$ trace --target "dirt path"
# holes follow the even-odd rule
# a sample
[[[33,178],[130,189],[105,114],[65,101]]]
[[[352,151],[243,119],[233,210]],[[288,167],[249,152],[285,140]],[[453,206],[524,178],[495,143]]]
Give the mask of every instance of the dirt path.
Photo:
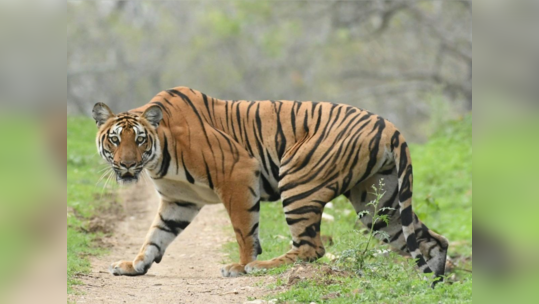
[[[120,260],[131,260],[136,256],[157,209],[158,198],[153,189],[153,185],[141,181],[135,187],[123,190],[121,194],[127,215],[124,220],[118,223],[112,238],[105,241],[112,243],[110,254],[91,259],[92,269],[91,274],[79,277],[84,284],[75,288],[81,295],[69,295],[69,299],[76,303],[225,303],[241,303],[248,301],[248,297],[258,298],[269,292],[257,282],[263,281],[267,284],[272,278],[262,277],[221,278],[220,270],[226,257],[222,250],[223,244],[234,239],[229,219],[222,205],[205,206],[195,220],[169,247],[160,264],[154,264],[145,276],[135,277],[113,276],[107,272],[110,263]]]

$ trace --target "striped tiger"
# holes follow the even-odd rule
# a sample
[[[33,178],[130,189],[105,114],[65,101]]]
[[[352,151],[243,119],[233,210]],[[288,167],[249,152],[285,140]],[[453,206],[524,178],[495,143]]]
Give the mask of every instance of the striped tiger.
[[[370,215],[362,216],[361,221],[369,228],[387,233],[384,240],[397,250],[410,254],[416,260],[419,270],[425,273],[433,272],[439,281],[444,274],[448,241],[421,222],[412,210],[413,177],[409,148],[403,136],[392,123],[373,113],[348,105],[325,102],[219,100],[187,87],[178,87],[160,93],[144,106],[116,115],[104,103],[97,103],[93,109],[93,117],[98,125],[97,144],[99,154],[113,167],[118,183],[131,183],[137,181],[143,169],[149,174],[161,198],[159,209],[138,255],[131,261],[120,261],[109,266],[111,274],[132,276],[145,274],[154,262],[160,262],[168,245],[189,225],[204,205],[223,203],[228,213],[239,245],[240,261],[223,267],[220,271],[224,277],[234,277],[260,269],[266,269],[299,261],[315,261],[326,253],[320,237],[321,217],[325,204],[340,195],[347,197],[358,214],[370,208],[367,204],[375,198],[371,188],[383,177],[387,192],[378,205],[391,220],[373,223]],[[281,200],[292,238],[292,248],[281,256],[265,261],[258,261],[256,256],[262,253],[259,237],[259,220],[260,202]]]

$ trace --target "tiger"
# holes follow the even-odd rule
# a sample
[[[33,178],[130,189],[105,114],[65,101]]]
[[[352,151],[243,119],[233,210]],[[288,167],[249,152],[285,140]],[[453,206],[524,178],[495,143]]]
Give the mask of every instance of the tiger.
[[[119,261],[110,265],[109,272],[114,275],[135,276],[146,274],[153,263],[159,263],[169,245],[193,220],[204,205],[223,204],[229,216],[239,248],[239,262],[224,266],[221,270],[222,277],[232,277],[302,261],[312,262],[324,256],[325,250],[320,233],[322,215],[326,204],[342,194],[347,198],[365,226],[380,236],[385,235],[382,240],[398,251],[414,258],[419,271],[435,276],[434,284],[444,279],[448,240],[422,223],[412,209],[413,173],[409,147],[403,135],[391,122],[371,112],[349,105],[326,102],[279,100],[254,101],[217,99],[187,87],[177,87],[159,93],[146,105],[115,115],[105,103],[96,103],[91,112],[98,128],[96,142],[99,153],[113,169],[118,184],[136,183],[144,170],[150,177],[160,197],[159,209],[138,255],[131,261]],[[256,260],[262,251],[259,235],[259,217],[261,201],[281,201],[292,240],[291,249],[282,255],[266,261]],[[380,215],[387,215],[389,221],[373,221],[371,201],[376,199],[371,187],[378,184],[382,178],[387,189],[378,206]]]

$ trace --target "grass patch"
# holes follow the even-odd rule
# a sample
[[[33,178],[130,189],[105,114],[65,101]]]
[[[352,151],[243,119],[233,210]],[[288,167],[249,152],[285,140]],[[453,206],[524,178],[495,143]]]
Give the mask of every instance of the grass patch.
[[[326,207],[325,212],[333,216],[335,221],[322,221],[321,235],[331,236],[334,244],[326,247],[326,255],[314,264],[306,264],[286,266],[259,273],[255,275],[271,274],[277,276],[277,282],[267,287],[273,289],[275,293],[268,298],[276,298],[279,302],[356,303],[463,303],[472,301],[472,274],[456,269],[449,273],[446,282],[437,285],[434,290],[419,275],[412,259],[403,257],[393,252],[386,252],[388,246],[376,241],[369,252],[385,252],[371,257],[365,261],[364,267],[360,270],[359,263],[337,263],[333,258],[345,255],[352,256],[361,254],[369,236],[363,234],[361,225],[355,227],[356,215],[350,203],[343,196],[333,200],[331,208]],[[460,120],[444,124],[425,145],[410,145],[414,167],[414,207],[420,218],[432,229],[441,233],[449,239],[450,243],[449,255],[458,267],[471,269],[472,239],[472,119],[471,115]],[[261,205],[260,239],[264,252],[259,256],[259,260],[267,260],[278,256],[288,251],[290,247],[289,231],[285,221],[285,217],[280,203],[265,203]],[[303,276],[291,283],[290,278],[298,267],[316,267],[315,276]],[[232,262],[239,260],[236,243],[232,242],[224,246]],[[322,267],[330,267],[332,271],[321,271]]]
[[[92,221],[104,210],[110,210],[115,204],[115,185],[114,181],[105,185],[106,177],[98,182],[106,167],[101,160],[96,150],[95,137],[97,131],[94,121],[88,118],[76,117],[69,117],[67,121],[67,202],[68,213],[67,224],[67,250],[68,294],[73,292],[72,286],[79,283],[76,278],[77,273],[87,273],[90,269],[88,256],[103,253],[104,249],[97,246],[95,240],[107,231],[93,225]]]

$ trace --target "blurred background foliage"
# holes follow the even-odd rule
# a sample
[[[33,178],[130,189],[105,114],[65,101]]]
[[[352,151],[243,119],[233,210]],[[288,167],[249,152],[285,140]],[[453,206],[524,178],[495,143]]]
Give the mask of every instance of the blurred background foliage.
[[[472,64],[471,1],[414,0],[328,1],[93,1],[67,2],[67,87],[68,115],[88,115],[95,102],[106,102],[115,111],[124,111],[145,103],[162,90],[180,85],[189,86],[216,98],[257,100],[266,99],[323,100],[354,105],[380,114],[403,129],[409,140],[419,142],[426,140],[438,126],[446,121],[460,117],[472,108]]]
[[[415,183],[414,203],[417,212],[431,227],[447,236],[451,242],[450,256],[459,267],[471,267],[472,185],[472,30],[472,1],[465,0],[249,1],[202,1],[67,1],[67,12],[68,242],[68,293],[77,281],[77,275],[90,271],[87,256],[101,252],[93,243],[99,235],[90,231],[90,223],[97,213],[106,213],[115,203],[115,188],[102,179],[95,184],[101,174],[93,140],[95,128],[91,119],[76,116],[89,116],[95,102],[105,102],[117,113],[145,104],[160,91],[177,86],[189,86],[215,98],[256,100],[273,99],[328,101],[353,105],[379,114],[395,123],[410,141],[414,163]],[[286,234],[287,228],[282,218],[282,208],[277,204],[265,204],[263,237],[266,259],[281,254],[289,240],[272,237]],[[351,207],[337,199],[331,215],[350,219],[327,225],[324,231],[335,236],[336,245],[330,249],[335,254],[357,241],[351,231],[354,214],[343,212]],[[453,288],[450,294],[440,288],[434,299],[421,299],[425,302],[440,302],[447,298],[469,299],[471,295],[471,275],[458,275],[451,280],[461,282],[463,288]],[[393,287],[398,285],[380,279],[380,286]],[[312,297],[314,290],[303,286],[305,292]],[[410,302],[406,294],[399,302]],[[341,283],[347,288],[356,282]],[[400,288],[389,293],[400,294]]]

